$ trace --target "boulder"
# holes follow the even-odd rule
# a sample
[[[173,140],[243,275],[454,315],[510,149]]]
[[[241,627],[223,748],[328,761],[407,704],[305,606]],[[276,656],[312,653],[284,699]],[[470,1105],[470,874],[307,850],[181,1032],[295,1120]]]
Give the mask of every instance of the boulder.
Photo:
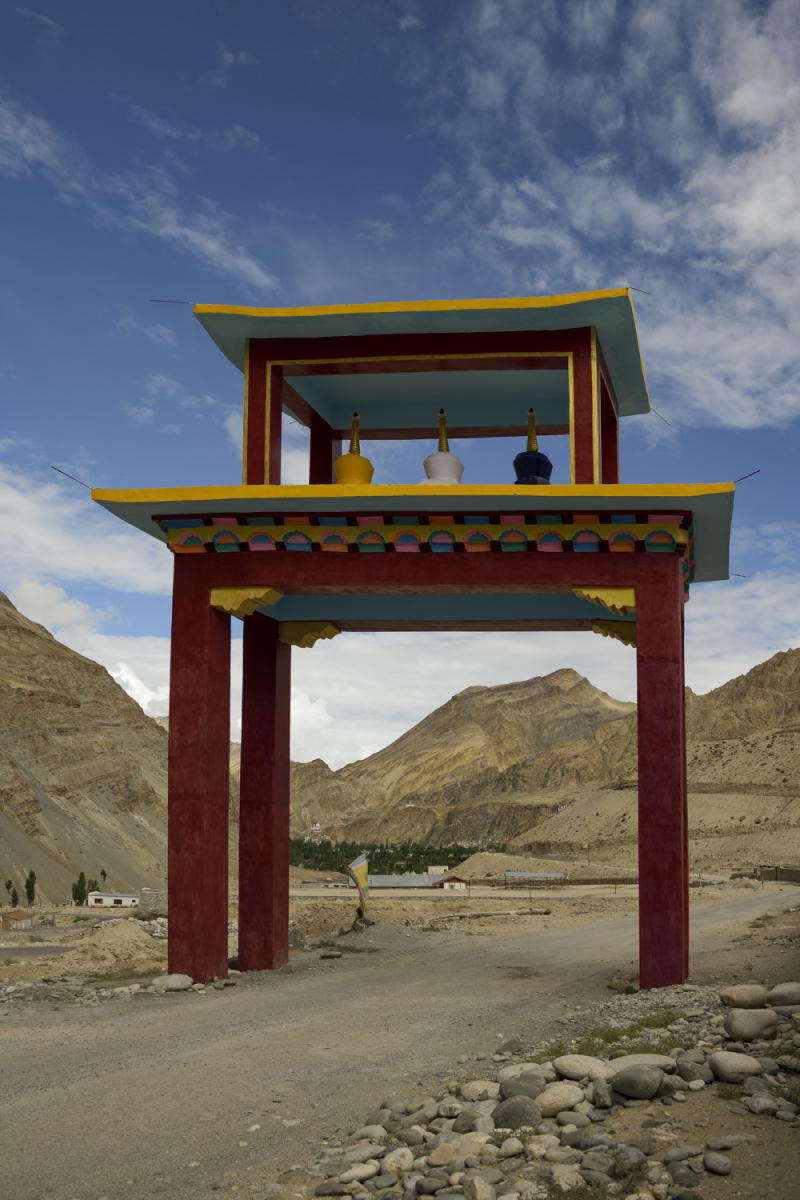
[[[193,981],[189,975],[175,973],[156,977],[152,983],[155,992],[167,992],[184,991],[188,990],[192,987]]]
[[[536,1100],[530,1097],[522,1095],[517,1095],[504,1100],[493,1109],[492,1118],[497,1128],[518,1129],[524,1127],[535,1127],[541,1122],[543,1113]],[[548,1115],[553,1115],[565,1106],[561,1103]],[[579,1100],[583,1098],[581,1090],[576,1088]]]
[[[542,1074],[530,1071],[526,1071],[514,1077],[501,1080],[499,1088],[500,1096],[503,1100],[516,1095],[525,1095],[535,1099],[546,1087],[546,1082]]]
[[[461,1096],[469,1102],[496,1098],[499,1094],[500,1088],[496,1082],[487,1080],[476,1080],[465,1083],[461,1088],[460,1091]]]
[[[727,1051],[719,1051],[712,1054],[709,1059],[709,1064],[716,1078],[725,1082],[739,1083],[749,1076],[761,1074],[762,1069],[758,1060],[749,1055]]]
[[[673,1073],[676,1068],[676,1061],[669,1056],[655,1053],[629,1054],[613,1060],[610,1065],[613,1069],[612,1081],[616,1074],[631,1067],[647,1066],[657,1068],[667,1073]]]
[[[645,1065],[629,1067],[614,1075],[612,1083],[614,1090],[628,1099],[651,1099],[658,1093],[664,1079],[664,1072],[660,1069]]]
[[[749,1041],[771,1036],[777,1027],[778,1017],[771,1009],[746,1008],[732,1008],[726,1015],[724,1021],[724,1028],[729,1037],[737,1041]]]
[[[543,1117],[552,1117],[562,1111],[571,1109],[585,1098],[583,1090],[574,1083],[566,1082],[561,1082],[549,1085],[536,1099],[536,1103]]]
[[[770,1005],[779,1005],[783,1006],[788,1005],[800,1004],[800,982],[785,982],[775,986],[769,990],[766,997],[767,1001]]]
[[[578,1054],[567,1054],[553,1060],[553,1066],[562,1077],[571,1080],[606,1078],[613,1073],[613,1067],[608,1062],[596,1057]]]
[[[764,1007],[767,997],[767,989],[759,984],[739,984],[730,986],[720,991],[720,999],[722,1004],[732,1008],[745,1009],[758,1009]]]

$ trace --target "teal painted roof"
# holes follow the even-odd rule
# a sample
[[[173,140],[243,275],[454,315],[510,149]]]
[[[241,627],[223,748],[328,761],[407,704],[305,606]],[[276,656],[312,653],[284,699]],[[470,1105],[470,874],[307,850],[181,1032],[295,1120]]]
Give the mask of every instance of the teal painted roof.
[[[415,302],[278,309],[196,305],[195,316],[222,352],[241,370],[244,366],[247,339],[355,337],[399,334],[474,333],[559,330],[595,326],[622,416],[648,412],[650,404],[640,351],[633,304],[628,288],[549,297]],[[363,428],[408,428],[430,425],[430,412],[445,406],[452,426],[488,425],[486,408],[490,408],[492,426],[521,425],[529,407],[536,408],[539,425],[567,425],[569,397],[566,371],[445,371],[404,374],[291,376],[292,386],[336,429],[348,427],[352,410],[360,410]]]

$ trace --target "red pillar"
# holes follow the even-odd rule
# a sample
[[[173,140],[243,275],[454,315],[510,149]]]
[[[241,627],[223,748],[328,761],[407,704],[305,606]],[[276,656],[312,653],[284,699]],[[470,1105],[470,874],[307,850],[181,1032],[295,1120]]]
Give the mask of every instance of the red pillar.
[[[665,554],[649,564],[646,580],[636,585],[637,648],[640,985],[645,988],[681,983],[688,975],[688,847],[683,650],[683,596],[680,557]]]
[[[193,557],[174,557],[169,723],[168,866],[169,970],[201,981],[227,976],[228,864],[230,617],[210,607],[208,586]]]
[[[334,432],[330,425],[314,413],[310,427],[309,464],[309,484],[329,484],[333,482],[333,462],[341,453],[341,440],[334,437]]]
[[[256,614],[244,620],[240,794],[239,859],[239,967],[243,970],[274,969],[288,962],[289,822],[289,761],[290,647],[278,641],[278,621]]]

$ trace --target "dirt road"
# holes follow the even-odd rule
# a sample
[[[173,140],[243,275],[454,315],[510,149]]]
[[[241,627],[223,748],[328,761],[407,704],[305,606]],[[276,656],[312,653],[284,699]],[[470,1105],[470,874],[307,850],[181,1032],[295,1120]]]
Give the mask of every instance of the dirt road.
[[[501,936],[408,931],[399,950],[394,930],[391,951],[347,955],[328,964],[312,954],[300,958],[292,972],[245,978],[234,989],[105,1003],[93,1009],[16,1004],[1,1026],[3,1119],[0,1137],[3,1194],[18,1200],[146,1200],[159,1196],[197,1200],[221,1194],[211,1186],[228,1175],[227,1187],[247,1196],[291,1162],[307,1161],[320,1136],[355,1127],[386,1096],[415,1092],[471,1068],[455,1066],[459,1055],[490,1055],[502,1036],[543,1037],[556,1032],[552,1021],[564,1011],[609,996],[605,986],[612,973],[635,971],[635,920],[625,919],[564,930]],[[725,978],[743,954],[731,940],[758,914],[796,902],[796,893],[766,889],[693,908],[693,980]]]

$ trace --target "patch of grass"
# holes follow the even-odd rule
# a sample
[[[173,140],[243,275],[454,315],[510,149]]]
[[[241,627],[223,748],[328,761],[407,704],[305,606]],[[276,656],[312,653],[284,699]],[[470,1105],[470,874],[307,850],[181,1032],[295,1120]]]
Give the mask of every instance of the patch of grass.
[[[780,1089],[779,1093],[782,1098],[800,1107],[800,1084],[790,1084]]]
[[[356,954],[373,953],[379,952],[379,948],[375,947],[354,945],[328,939],[317,943],[316,948],[321,949],[332,949],[344,953]]]
[[[755,918],[748,923],[751,928],[762,928],[774,924],[777,919],[777,914],[771,912],[767,912]]]
[[[422,926],[418,927],[419,932],[446,932],[445,928],[441,925],[437,924],[431,924]]]
[[[536,1195],[543,1200],[607,1200],[611,1195],[608,1189],[608,1185],[600,1185],[596,1186],[588,1183],[582,1183],[571,1187],[563,1188],[553,1180],[536,1180],[537,1191]]]
[[[715,1094],[719,1097],[726,1100],[738,1100],[741,1095],[741,1090],[740,1086],[734,1083],[726,1082],[718,1082],[715,1088]]]
[[[84,922],[92,919],[87,915],[75,915],[72,919],[73,923]]]
[[[17,965],[19,961],[14,958],[8,957],[1,960],[2,965],[7,966],[13,965]]]
[[[43,936],[37,935],[31,935],[29,939],[29,943],[41,943],[46,940]]]
[[[86,982],[103,986],[123,985],[127,982],[138,981],[144,979],[152,979],[154,972],[152,968],[144,968],[140,966],[117,967],[110,971],[94,973],[86,976]]]

